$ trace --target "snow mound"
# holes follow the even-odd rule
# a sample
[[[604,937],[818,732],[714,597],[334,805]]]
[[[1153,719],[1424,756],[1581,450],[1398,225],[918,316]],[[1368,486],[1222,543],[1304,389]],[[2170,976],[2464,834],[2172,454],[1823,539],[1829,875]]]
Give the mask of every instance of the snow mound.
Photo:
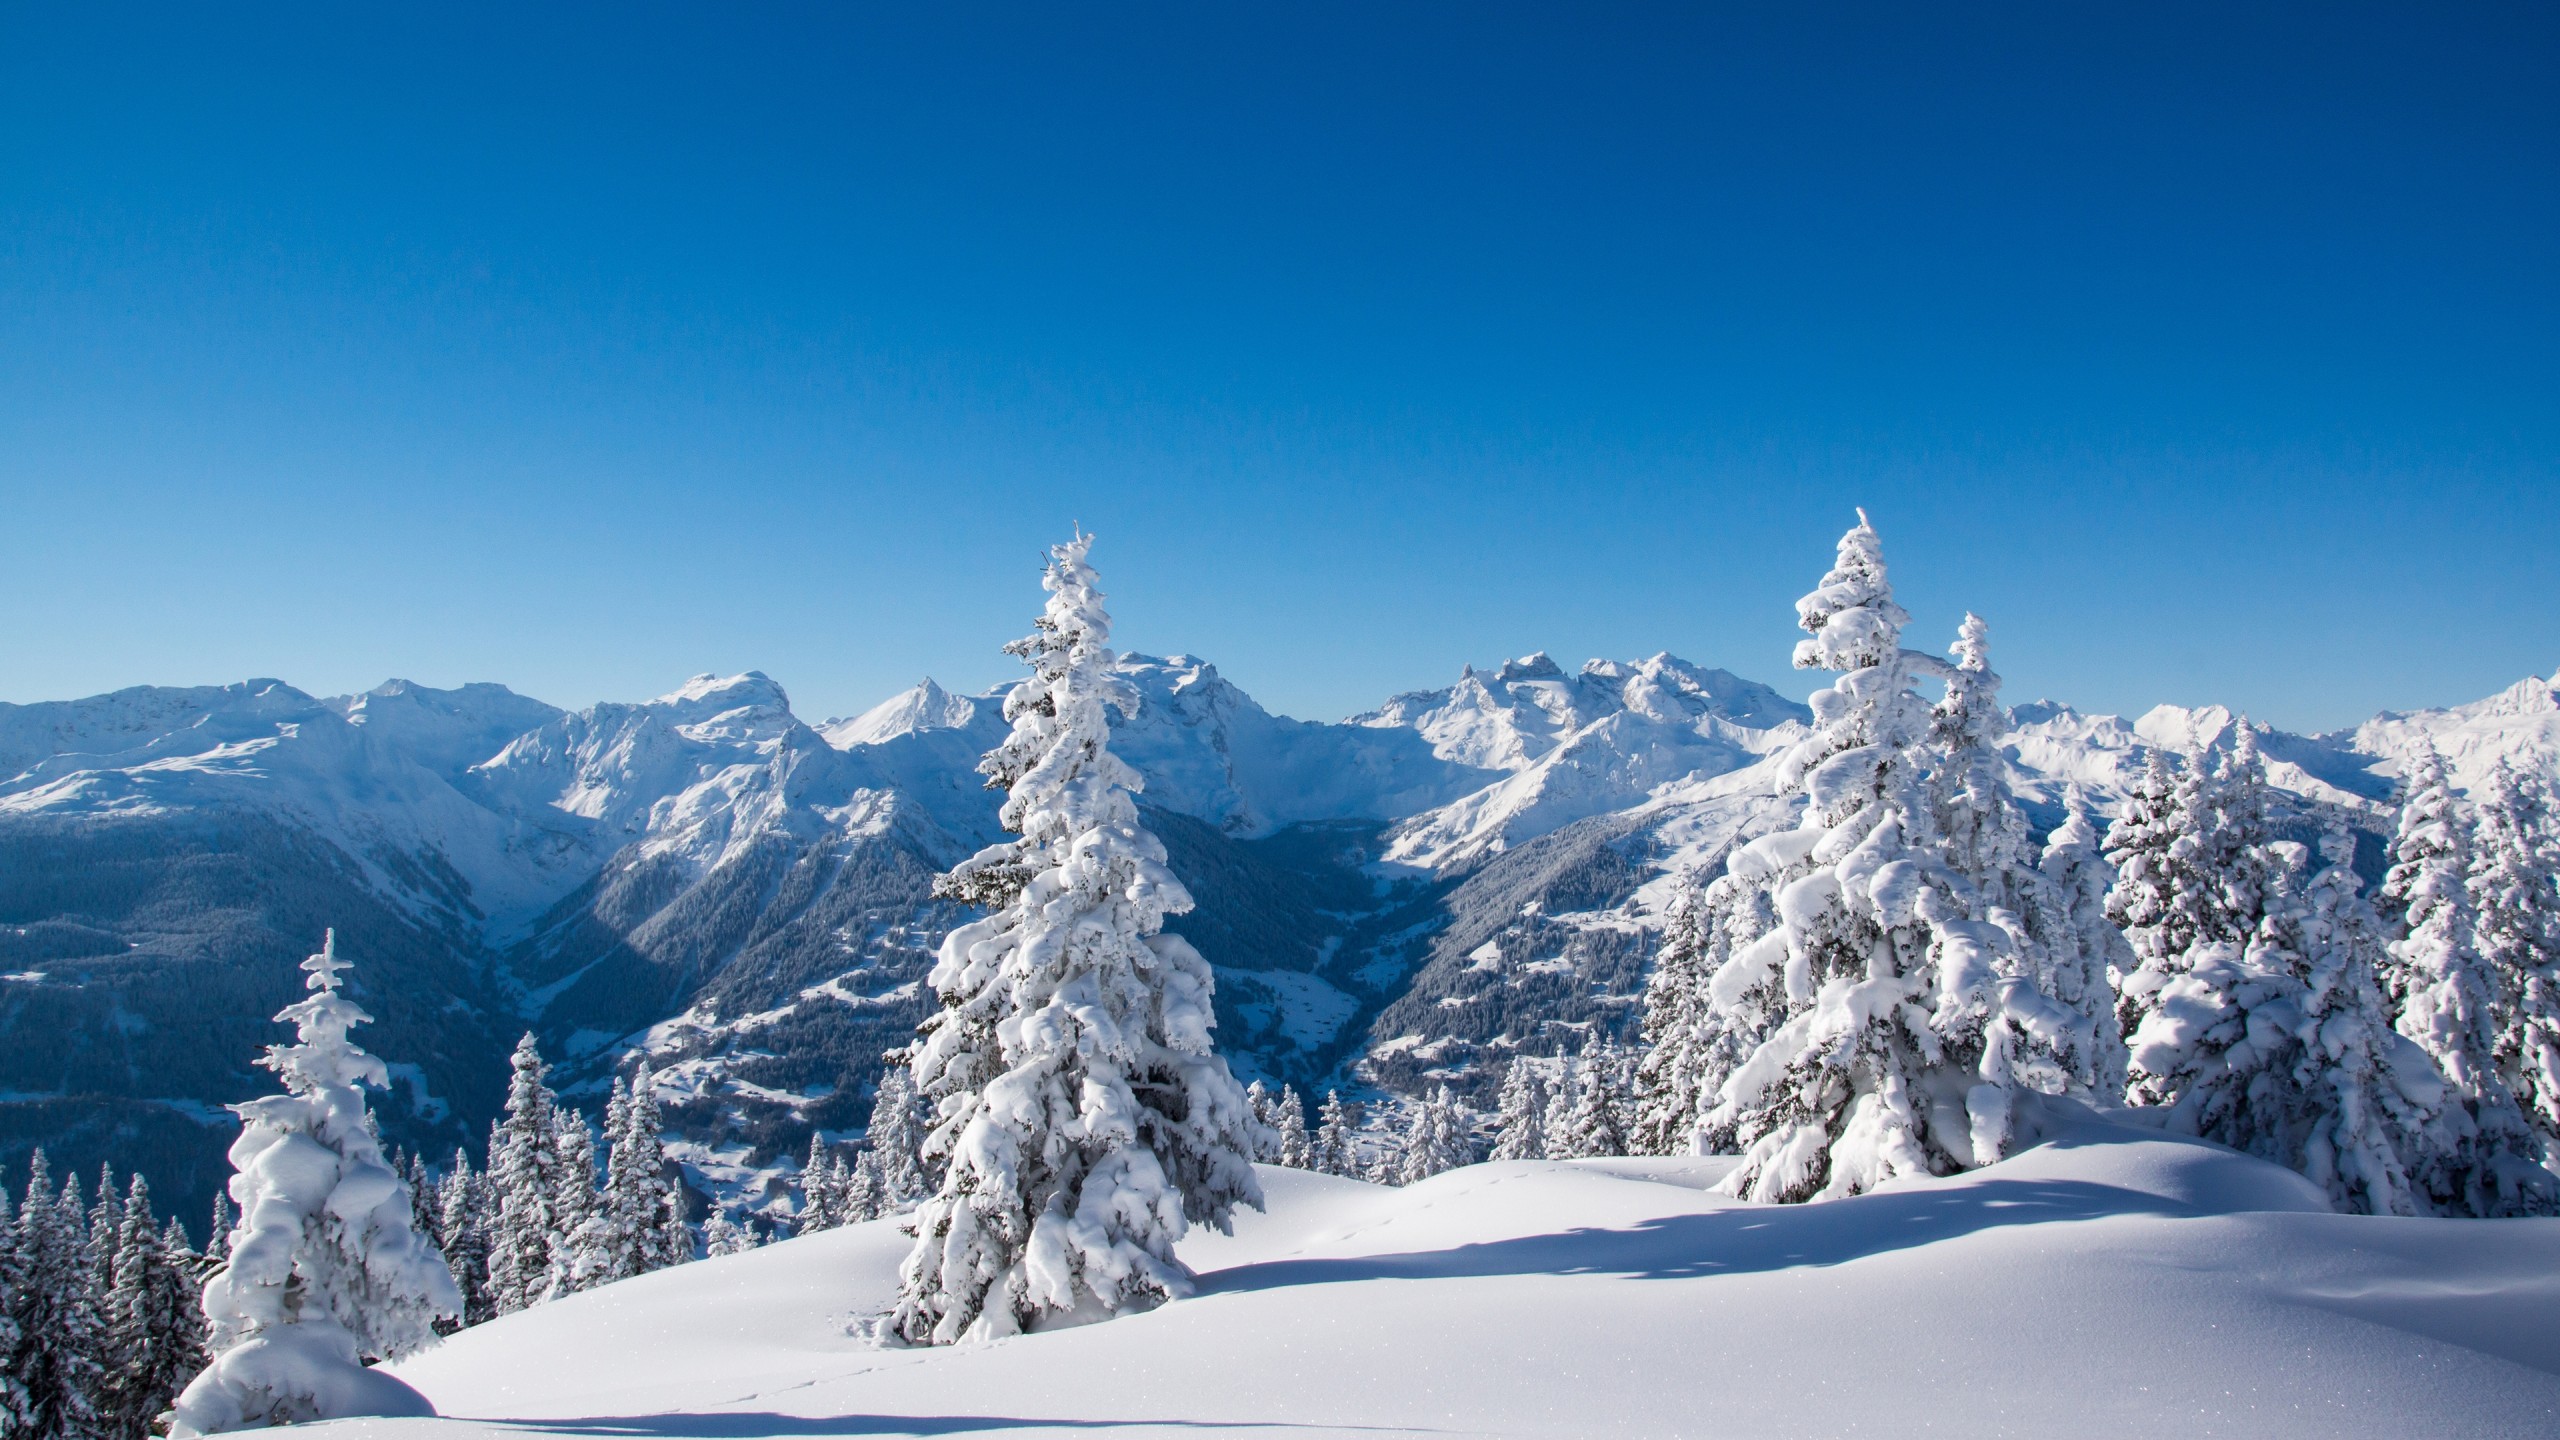
[[[2444,1221],[2335,1216],[2305,1181],[2259,1161],[2075,1111],[2045,1113],[2042,1144],[1985,1170],[1826,1204],[1764,1208],[1705,1194],[1722,1161],[1509,1162],[1465,1167],[1401,1191],[1265,1168],[1269,1214],[1240,1216],[1234,1237],[1194,1235],[1183,1253],[1203,1274],[1198,1298],[1103,1325],[944,1350],[869,1350],[851,1327],[889,1302],[907,1239],[880,1221],[623,1282],[477,1328],[393,1369],[452,1419],[345,1421],[327,1433],[431,1440],[503,1433],[675,1437],[1116,1433],[1149,1437],[1237,1427],[1259,1434],[1746,1435],[2549,1435],[2560,1422],[2560,1221]]]

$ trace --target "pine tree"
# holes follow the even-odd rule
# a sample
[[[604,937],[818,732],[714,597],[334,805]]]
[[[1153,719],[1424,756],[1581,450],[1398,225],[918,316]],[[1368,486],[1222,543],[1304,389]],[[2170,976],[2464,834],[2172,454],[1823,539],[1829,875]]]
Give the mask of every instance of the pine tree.
[[[411,1153],[395,1162],[394,1169],[403,1176],[412,1197],[412,1229],[441,1252],[445,1250],[439,1189],[421,1154]]]
[[[1546,1093],[1534,1065],[1526,1056],[1515,1056],[1507,1067],[1499,1098],[1496,1124],[1497,1137],[1491,1158],[1498,1161],[1545,1158],[1544,1136]]]
[[[1712,1083],[1721,1081],[1708,1054],[1717,1039],[1713,1008],[1707,1004],[1707,984],[1719,957],[1710,954],[1711,923],[1703,887],[1692,877],[1682,877],[1645,991],[1643,1029],[1646,1045],[1636,1070],[1631,1143],[1640,1153],[1658,1155],[1686,1154],[1697,1145],[1699,1121]],[[1544,1097],[1536,1074],[1516,1057],[1507,1072],[1501,1100],[1496,1159],[1542,1158]]]
[[[614,1141],[620,1201],[628,1217],[626,1222],[638,1237],[638,1266],[641,1273],[689,1262],[694,1257],[695,1237],[687,1218],[683,1186],[670,1177],[654,1077],[644,1064],[636,1069],[629,1085],[624,1127]]]
[[[217,1192],[213,1202],[206,1246],[202,1257],[209,1267],[218,1268],[229,1260],[230,1235],[237,1221],[226,1193]]]
[[[1319,1128],[1313,1146],[1314,1168],[1320,1173],[1346,1178],[1360,1178],[1355,1139],[1360,1123],[1355,1107],[1344,1102],[1337,1090],[1329,1090],[1320,1114]]]
[[[881,1218],[888,1206],[873,1153],[867,1149],[858,1153],[843,1182],[841,1205],[846,1223],[859,1223]]]
[[[924,1154],[926,1134],[910,1070],[905,1063],[893,1063],[883,1068],[878,1081],[874,1106],[865,1134],[884,1211],[901,1210],[931,1191]]]
[[[826,1145],[822,1135],[812,1132],[808,1154],[801,1170],[802,1200],[796,1233],[804,1235],[840,1226],[848,1221],[845,1212],[845,1189],[849,1178]]]
[[[1276,1163],[1285,1167],[1300,1169],[1312,1169],[1312,1147],[1306,1124],[1304,1101],[1294,1088],[1285,1085],[1276,1103],[1278,1113],[1277,1124],[1279,1139]]]
[[[2165,1106],[2172,1131],[2202,1136],[2294,1169],[2323,1185],[2340,1208],[2374,1214],[2417,1214],[2424,1203],[2409,1181],[2409,1158],[2430,1148],[2444,1087],[2423,1053],[2390,1030],[2378,978],[2379,929],[2348,865],[2352,842],[2335,830],[2323,842],[2324,863],[2314,872],[2304,846],[2274,840],[2242,858],[2257,922],[2247,943],[2203,940],[2162,987],[2132,1042],[2132,1090],[2144,1103]]]
[[[2501,760],[2478,796],[2475,858],[2466,891],[2474,912],[2478,953],[2499,997],[2497,1055],[2502,1074],[2548,1151],[2560,1149],[2560,825],[2548,783]]]
[[[593,1131],[582,1113],[563,1105],[556,1110],[554,1151],[558,1166],[553,1207],[550,1281],[544,1296],[546,1300],[574,1293],[594,1281],[611,1267],[609,1224],[602,1219]]]
[[[1471,1148],[1454,1101],[1446,1085],[1418,1101],[1400,1153],[1394,1184],[1410,1185],[1472,1162]]]
[[[439,1231],[443,1235],[446,1258],[464,1304],[458,1320],[464,1326],[480,1324],[497,1314],[488,1292],[489,1217],[493,1202],[485,1176],[472,1170],[467,1154],[457,1147],[452,1162],[438,1188]]]
[[[1565,1113],[1561,1128],[1562,1148],[1556,1148],[1551,1130],[1548,1159],[1617,1157],[1628,1153],[1624,1119],[1620,1107],[1620,1087],[1615,1056],[1595,1029],[1587,1040],[1579,1065],[1581,1079],[1571,1108]]]
[[[752,1226],[732,1220],[725,1211],[715,1209],[704,1224],[704,1246],[706,1255],[714,1258],[745,1253],[761,1246],[763,1240]]]
[[[1545,1097],[1539,1145],[1544,1158],[1561,1160],[1575,1157],[1578,1153],[1573,1118],[1591,1078],[1584,1063],[1572,1056],[1559,1053],[1557,1080]]]
[[[435,1320],[460,1313],[461,1299],[442,1256],[411,1229],[412,1203],[400,1176],[387,1165],[361,1086],[389,1084],[384,1063],[352,1044],[347,1031],[372,1018],[340,992],[343,970],[331,933],[303,965],[310,994],[275,1017],[296,1027],[296,1043],[270,1046],[260,1063],[277,1074],[287,1093],[235,1105],[244,1129],[229,1154],[237,1173],[230,1187],[242,1210],[227,1263],[203,1287],[214,1361],[178,1398],[178,1423],[198,1434],[336,1416],[433,1413],[420,1396],[364,1361],[400,1358],[433,1341]]]
[[[2497,1056],[2502,1013],[2520,999],[2481,956],[2468,882],[2476,866],[2471,823],[2433,746],[2425,745],[2408,759],[2392,856],[2379,898],[2398,918],[2401,936],[2390,944],[2383,990],[2399,1009],[2397,1029],[2426,1052],[2447,1083],[2448,1102],[2430,1145],[2412,1160],[2415,1182],[2441,1213],[2486,1217],[2551,1213],[2560,1196],[2541,1161],[2545,1149],[2509,1089]]]
[[[528,1032],[513,1052],[511,1086],[505,1113],[493,1128],[489,1150],[489,1172],[498,1211],[491,1222],[486,1283],[494,1312],[502,1315],[524,1310],[546,1298],[551,1283],[553,1238],[558,1232],[555,1217],[561,1171],[555,1098],[546,1083],[548,1067],[541,1060],[535,1038]]]
[[[31,1397],[26,1384],[19,1378],[25,1338],[18,1326],[30,1280],[27,1260],[5,1191],[0,1191],[0,1436],[12,1440],[33,1435]]]
[[[103,1388],[105,1433],[120,1440],[143,1440],[152,1421],[171,1407],[181,1389],[208,1363],[203,1322],[193,1271],[198,1258],[185,1247],[183,1231],[155,1226],[146,1182],[136,1174],[125,1202],[105,1308],[110,1360]]]
[[[1133,797],[1144,781],[1109,750],[1108,708],[1134,712],[1137,692],[1114,672],[1106,617],[1083,535],[1055,549],[1044,583],[1052,596],[1035,634],[1009,648],[1034,670],[1005,702],[1013,733],[983,760],[981,771],[1007,793],[999,819],[1020,838],[985,849],[937,883],[937,895],[991,905],[996,912],[948,934],[931,981],[944,1007],[925,1023],[913,1065],[921,1090],[942,1102],[928,1148],[949,1161],[941,1189],[917,1212],[917,1245],[904,1268],[893,1328],[913,1344],[1001,1336],[1061,1318],[1091,1319],[1146,1308],[1189,1291],[1192,1280],[1173,1247],[1193,1222],[1226,1230],[1236,1204],[1261,1204],[1250,1156],[1256,1127],[1242,1091],[1212,1047],[1212,971],[1186,940],[1159,932],[1164,917],[1192,907],[1158,840],[1140,824]]]
[[[17,1218],[15,1244],[18,1260],[13,1313],[18,1343],[5,1371],[23,1387],[25,1410],[22,1434],[32,1440],[89,1440],[103,1430],[105,1377],[101,1366],[106,1340],[86,1255],[86,1221],[76,1175],[55,1191],[45,1151],[38,1149],[31,1156],[29,1181]]]
[[[2039,863],[2059,904],[2058,925],[2072,940],[2054,945],[2058,962],[2053,969],[2052,996],[2086,1017],[2090,1039],[2089,1066],[2092,1096],[2102,1104],[2118,1104],[2124,1095],[2128,1054],[2115,999],[2123,981],[2139,964],[2124,934],[2107,915],[2107,898],[2115,884],[2114,869],[2103,852],[2082,791],[2075,783],[2067,793],[2065,821],[2049,835]]]

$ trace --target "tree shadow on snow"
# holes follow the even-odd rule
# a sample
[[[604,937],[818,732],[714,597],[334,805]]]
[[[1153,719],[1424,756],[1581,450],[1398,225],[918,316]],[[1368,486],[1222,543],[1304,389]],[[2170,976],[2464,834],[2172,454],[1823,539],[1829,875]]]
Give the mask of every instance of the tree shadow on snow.
[[[493,1422],[496,1428],[561,1436],[604,1437],[608,1440],[755,1440],[759,1437],[852,1437],[886,1435],[950,1435],[1023,1429],[1096,1430],[1147,1428],[1216,1431],[1306,1431],[1309,1427],[1295,1423],[1138,1418],[1110,1420],[954,1415],[939,1416],[851,1415],[812,1417],[763,1412],[673,1412],[653,1415]],[[1320,1428],[1333,1432],[1368,1428],[1327,1424]],[[1414,1433],[1409,1428],[1397,1427],[1394,1433]]]
[[[1364,1280],[1608,1274],[1644,1279],[1681,1279],[1834,1265],[1880,1253],[1931,1244],[1990,1229],[2123,1215],[2186,1215],[2194,1212],[2156,1195],[2090,1182],[2003,1180],[1969,1184],[1960,1190],[1891,1192],[1791,1206],[1752,1206],[1654,1219],[1626,1229],[1579,1229],[1427,1251],[1352,1258],[1286,1259],[1236,1267],[1200,1276],[1201,1295]]]

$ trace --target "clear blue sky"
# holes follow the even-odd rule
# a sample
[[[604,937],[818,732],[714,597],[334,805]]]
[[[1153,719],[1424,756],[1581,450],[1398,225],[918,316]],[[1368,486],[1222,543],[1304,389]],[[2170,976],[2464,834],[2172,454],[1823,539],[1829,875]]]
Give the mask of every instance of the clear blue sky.
[[[2112,709],[2221,700],[2298,729],[2471,697],[2560,663],[2560,12],[2548,6],[1844,6],[6,5],[0,35],[0,699],[276,674],[314,691],[493,678],[562,704],[651,695],[700,670],[766,669],[812,718],[859,709],[923,674],[972,689],[1015,672],[997,649],[1035,613],[1038,546],[1083,522],[1129,648],[1202,654],[1278,711],[1328,719],[1507,654],[1683,655],[1804,691],[1785,667],[1793,612],[1858,503],[1874,514],[1925,646],[1982,611],[2010,692]]]

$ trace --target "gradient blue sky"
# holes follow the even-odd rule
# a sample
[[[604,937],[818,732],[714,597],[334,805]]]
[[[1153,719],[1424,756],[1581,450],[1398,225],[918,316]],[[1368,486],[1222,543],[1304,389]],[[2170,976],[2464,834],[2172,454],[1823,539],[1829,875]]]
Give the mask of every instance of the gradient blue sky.
[[[2560,12],[2548,6],[1483,6],[78,6],[5,3],[0,26],[0,699],[277,674],[313,691],[492,678],[563,704],[653,695],[698,670],[766,669],[812,718],[856,710],[925,674],[971,689],[1015,672],[998,650],[1036,611],[1038,546],[1084,523],[1129,648],[1203,654],[1276,710],[1328,719],[1507,654],[1682,655],[1805,691],[1786,666],[1793,612],[1858,503],[1870,508],[1929,648],[1971,607],[1988,617],[2010,694],[2115,709],[2222,700],[2297,729],[2473,697],[2560,661]]]

